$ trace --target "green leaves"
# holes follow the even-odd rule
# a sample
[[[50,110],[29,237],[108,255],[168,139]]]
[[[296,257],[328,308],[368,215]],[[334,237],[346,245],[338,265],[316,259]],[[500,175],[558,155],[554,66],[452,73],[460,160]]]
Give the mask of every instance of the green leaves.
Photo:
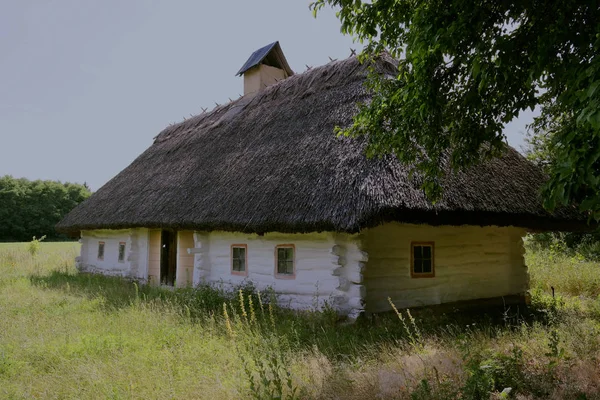
[[[478,58],[475,58],[473,61],[471,71],[473,72],[471,72],[473,79],[476,79],[478,77],[480,70],[480,63]]]
[[[587,92],[587,97],[589,98],[593,98],[594,93],[595,95],[596,90],[600,84],[600,81],[596,81],[591,84]]]
[[[30,241],[32,237],[37,236],[48,235],[48,239],[55,239],[57,235],[53,226],[58,223],[62,217],[91,194],[89,190],[83,185],[50,181],[30,181],[26,179],[16,179],[9,176],[2,176],[0,180],[0,233],[0,241]]]
[[[423,176],[422,187],[433,202],[440,198],[445,175],[454,170],[467,168],[500,153],[505,145],[503,127],[523,110],[541,107],[542,114],[532,126],[532,136],[548,136],[548,140],[538,141],[536,150],[543,160],[542,164],[550,178],[544,190],[545,205],[551,210],[558,205],[575,205],[594,216],[600,215],[599,192],[600,82],[600,8],[596,3],[573,0],[551,1],[543,5],[515,0],[480,2],[465,0],[437,0],[422,2],[407,0],[318,0],[310,5],[314,13],[327,4],[338,9],[343,31],[367,43],[361,59],[377,56],[383,49],[401,60],[395,79],[387,80],[372,76],[368,85],[374,96],[372,102],[361,107],[352,127],[343,132],[349,135],[366,135],[369,143],[368,155],[393,154]]]

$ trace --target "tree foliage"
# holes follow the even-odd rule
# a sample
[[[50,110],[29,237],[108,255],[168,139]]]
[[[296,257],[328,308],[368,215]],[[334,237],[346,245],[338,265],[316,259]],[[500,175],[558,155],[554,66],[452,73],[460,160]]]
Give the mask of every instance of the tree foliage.
[[[51,181],[17,179],[7,175],[0,178],[0,241],[31,241],[33,236],[40,237],[44,235],[49,239],[59,239],[63,238],[55,230],[54,226],[71,210],[91,194],[88,188],[84,185]]]
[[[446,159],[453,170],[468,167],[500,153],[507,143],[502,128],[523,110],[540,106],[541,113],[532,126],[533,132],[546,134],[550,138],[547,149],[552,154],[546,167],[549,179],[544,189],[545,206],[550,210],[558,205],[575,204],[595,218],[600,219],[600,10],[598,0],[428,0],[424,1],[404,0],[317,0],[310,5],[314,13],[326,5],[336,8],[344,32],[367,44],[360,57],[367,59],[386,51],[399,61],[397,75],[392,78],[372,75],[368,85],[375,95],[370,103],[362,106],[351,127],[344,130],[347,135],[368,135],[369,155],[394,154],[425,176],[424,189],[433,200],[440,199],[441,180],[448,171],[443,166]]]
[[[548,169],[552,162],[552,156],[550,148],[552,138],[548,132],[535,132],[530,130],[525,138],[526,146],[524,149],[526,157],[540,167],[544,172],[548,173]]]

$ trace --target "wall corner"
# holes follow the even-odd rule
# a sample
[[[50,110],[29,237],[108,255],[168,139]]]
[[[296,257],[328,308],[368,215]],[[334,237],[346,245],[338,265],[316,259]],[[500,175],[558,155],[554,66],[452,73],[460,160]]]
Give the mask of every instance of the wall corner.
[[[333,275],[338,278],[339,283],[333,296],[333,305],[341,314],[345,315],[351,320],[355,320],[364,312],[365,308],[366,288],[364,285],[364,279],[363,272],[368,260],[368,254],[360,249],[359,242],[356,237],[348,236],[340,236],[335,238],[335,243],[330,252],[332,256],[331,261],[336,267],[333,271]]]
[[[193,236],[194,248],[187,249],[188,253],[194,255],[193,282],[193,286],[195,287],[208,280],[210,273],[210,265],[209,250],[210,244],[208,232],[198,232],[194,231]]]

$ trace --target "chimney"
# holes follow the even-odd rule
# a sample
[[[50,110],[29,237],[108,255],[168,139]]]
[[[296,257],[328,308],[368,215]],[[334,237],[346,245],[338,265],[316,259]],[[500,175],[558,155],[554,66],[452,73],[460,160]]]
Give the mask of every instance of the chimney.
[[[258,92],[273,84],[294,74],[289,66],[280,46],[279,42],[274,42],[255,51],[238,72],[237,76],[244,75],[244,95]]]

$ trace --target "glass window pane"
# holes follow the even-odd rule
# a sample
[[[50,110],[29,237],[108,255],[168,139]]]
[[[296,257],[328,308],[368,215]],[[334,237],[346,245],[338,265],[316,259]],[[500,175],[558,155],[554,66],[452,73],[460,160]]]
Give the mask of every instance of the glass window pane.
[[[121,243],[119,244],[118,257],[118,261],[124,261],[125,251],[125,244]]]
[[[424,259],[422,263],[423,267],[423,273],[431,273],[432,271],[432,263],[431,259]]]
[[[246,268],[246,247],[232,247],[232,270],[238,272],[245,272]]]
[[[431,246],[423,246],[422,248],[423,254],[423,258],[430,259],[431,259],[432,250]]]
[[[414,261],[414,273],[422,273],[423,271],[423,263],[421,259],[419,259]]]
[[[286,274],[291,275],[295,272],[293,271],[294,265],[294,247],[277,247],[277,274]]]
[[[242,272],[246,270],[245,261],[246,263],[246,249],[244,248],[239,248],[239,253],[240,271],[242,271]]]
[[[414,246],[414,257],[417,258],[422,258],[422,246]]]

